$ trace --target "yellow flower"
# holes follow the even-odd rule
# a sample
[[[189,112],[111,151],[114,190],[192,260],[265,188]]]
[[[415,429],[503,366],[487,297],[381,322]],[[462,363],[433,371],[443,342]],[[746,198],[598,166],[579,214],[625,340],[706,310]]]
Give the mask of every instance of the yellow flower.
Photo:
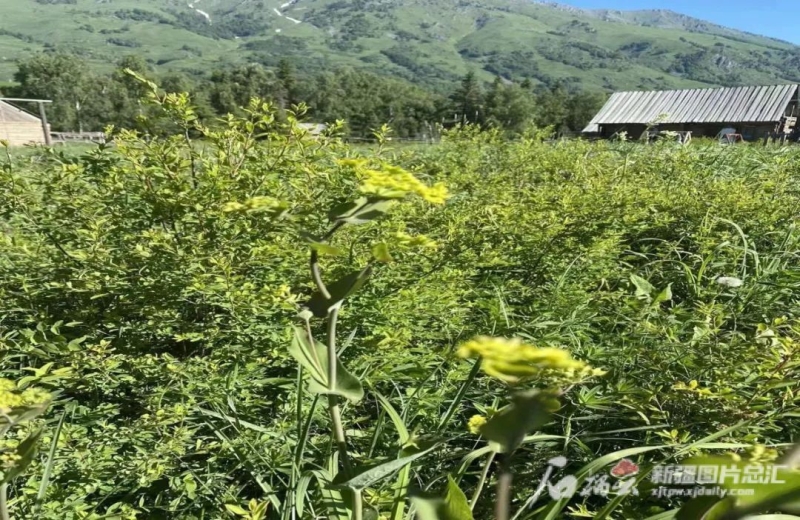
[[[489,375],[510,383],[516,382],[523,378],[533,376],[549,370],[562,371],[574,374],[587,368],[585,363],[573,359],[568,351],[559,348],[547,347],[541,348],[526,344],[519,339],[510,339],[481,336],[461,345],[457,353],[462,357],[467,358],[483,357],[482,369]]]
[[[23,398],[18,394],[9,391],[0,391],[0,412],[6,414],[10,413],[13,408],[19,407],[23,405]]]
[[[52,397],[50,393],[44,390],[37,388],[29,388],[24,391],[21,396],[23,401],[25,405],[33,406],[47,403]]]
[[[689,392],[693,393],[699,396],[713,396],[711,389],[707,388],[700,387],[697,380],[691,380],[688,384],[683,382],[678,382],[672,386],[673,391],[674,390]]]
[[[15,453],[3,453],[0,457],[0,466],[5,469],[10,469],[14,467],[17,462],[21,460],[21,456]]]
[[[272,197],[258,196],[247,200],[243,203],[235,201],[228,202],[222,207],[222,211],[227,213],[234,212],[256,212],[261,211],[281,209],[287,207],[284,203]]]
[[[10,391],[15,389],[16,388],[16,384],[12,381],[8,379],[2,378],[0,378],[0,391]]]
[[[438,246],[435,241],[424,235],[419,235],[413,236],[401,231],[397,231],[394,235],[397,244],[402,246],[411,247],[420,247],[434,249]]]
[[[360,170],[363,180],[360,191],[366,194],[373,194],[388,198],[402,198],[409,194],[415,194],[427,201],[434,204],[443,204],[449,196],[447,189],[443,184],[439,183],[429,187],[409,172],[394,166],[384,166],[382,170],[366,169]]]
[[[478,435],[480,432],[480,428],[487,423],[487,418],[481,415],[473,415],[468,422],[468,430],[472,433]]]
[[[346,159],[341,159],[337,161],[340,165],[347,167],[354,168],[358,169],[364,167],[368,161],[365,159],[348,158]]]
[[[779,455],[776,449],[767,447],[763,445],[755,445],[749,450],[748,459],[751,462],[772,462],[776,460]]]
[[[243,204],[233,201],[235,202],[229,202],[224,205],[222,209],[223,212],[232,212],[241,211],[245,209],[245,207]]]

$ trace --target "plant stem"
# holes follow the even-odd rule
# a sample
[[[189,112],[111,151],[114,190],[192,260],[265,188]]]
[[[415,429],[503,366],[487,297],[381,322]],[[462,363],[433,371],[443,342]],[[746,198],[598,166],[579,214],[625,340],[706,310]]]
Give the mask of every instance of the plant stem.
[[[328,355],[328,390],[332,393],[328,394],[329,412],[331,417],[332,427],[336,445],[339,452],[340,461],[344,470],[349,473],[350,469],[350,463],[347,448],[345,432],[342,422],[338,396],[332,394],[336,389],[337,367],[338,360],[336,350],[336,330],[338,319],[339,307],[337,306],[330,310],[328,317],[328,335],[327,339]]]
[[[353,490],[354,499],[353,504],[353,520],[363,520],[363,512],[362,493],[360,489]]]
[[[310,260],[310,265],[312,277],[315,284],[322,295],[328,300],[331,296],[326,287],[322,279],[319,264],[317,251],[312,250]]]
[[[513,475],[510,469],[510,464],[511,454],[505,454],[500,467],[500,473],[497,484],[497,492],[495,514],[496,520],[509,520],[510,516],[511,488],[513,479]]]
[[[10,516],[8,511],[7,502],[7,496],[8,484],[7,483],[0,485],[0,520],[10,520]]]
[[[336,333],[339,311],[339,306],[337,305],[330,310],[328,316],[327,344],[328,362],[328,388],[331,392],[336,389],[337,367],[336,338]]]
[[[516,520],[518,518],[524,513],[526,509],[532,506],[540,498],[544,491],[549,479],[554,466],[548,465],[545,474],[538,487],[531,498],[527,500],[514,516],[513,515],[512,520]]]
[[[497,452],[492,451],[486,461],[479,480],[470,503],[470,509],[473,510],[480,496],[484,487],[493,462],[496,456]]]

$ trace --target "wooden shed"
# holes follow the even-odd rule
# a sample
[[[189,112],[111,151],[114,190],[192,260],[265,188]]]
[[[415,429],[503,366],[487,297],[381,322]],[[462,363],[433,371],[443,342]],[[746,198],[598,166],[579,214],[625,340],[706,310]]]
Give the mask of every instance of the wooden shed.
[[[661,91],[615,92],[583,131],[584,135],[591,135],[607,138],[623,131],[633,138],[639,138],[644,131],[653,125],[659,130],[689,132],[696,137],[716,137],[723,131],[733,131],[745,140],[754,140],[775,135],[785,135],[793,131],[798,113],[798,96],[800,92],[797,84],[782,85],[692,89]]]
[[[46,144],[47,140],[41,119],[10,104],[0,100],[0,140],[6,141],[12,146],[18,146],[35,143],[38,144]],[[49,124],[46,129],[49,133]]]

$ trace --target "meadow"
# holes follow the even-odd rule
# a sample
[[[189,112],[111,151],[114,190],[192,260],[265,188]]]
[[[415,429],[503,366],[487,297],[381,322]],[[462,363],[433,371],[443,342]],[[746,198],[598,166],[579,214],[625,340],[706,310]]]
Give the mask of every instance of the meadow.
[[[797,148],[703,144],[549,141],[545,130],[532,129],[517,140],[469,127],[448,132],[439,146],[390,148],[383,128],[374,147],[351,148],[332,134],[313,139],[261,101],[212,128],[199,124],[186,96],[152,94],[151,101],[180,133],[159,139],[119,130],[112,143],[77,153],[0,153],[0,405],[2,416],[0,518],[75,519],[419,519],[423,520],[601,518],[616,519],[791,518],[800,478],[787,469],[784,485],[765,487],[750,497],[653,497],[653,469],[689,459],[736,466],[793,459],[798,400],[800,154]],[[589,494],[578,492],[624,459],[639,470]],[[573,485],[574,497],[551,499]],[[562,486],[539,486],[545,474]]]

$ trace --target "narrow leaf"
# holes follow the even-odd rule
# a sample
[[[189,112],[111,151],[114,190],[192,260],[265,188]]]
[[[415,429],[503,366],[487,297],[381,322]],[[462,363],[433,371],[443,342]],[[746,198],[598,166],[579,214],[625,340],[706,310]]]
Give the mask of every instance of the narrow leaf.
[[[401,469],[404,466],[426,455],[435,449],[439,443],[429,443],[419,447],[416,452],[404,457],[403,457],[383,463],[374,465],[357,467],[352,470],[353,477],[347,479],[347,474],[341,472],[335,477],[331,486],[334,489],[347,488],[357,490],[361,490]]]
[[[360,271],[353,272],[326,287],[331,297],[327,299],[319,290],[313,293],[307,305],[316,317],[325,318],[333,307],[340,304],[343,300],[360,289],[365,284],[371,273],[371,267],[367,266],[366,268]]]
[[[369,222],[378,218],[385,214],[394,201],[376,197],[362,197],[354,201],[341,204],[333,208],[329,213],[329,220],[336,222],[342,222],[352,224],[363,224]]]
[[[444,498],[434,497],[427,497],[420,495],[411,497],[412,502],[416,508],[418,520],[473,520],[473,516],[466,496],[461,490],[451,476],[448,475],[448,482]]]
[[[37,450],[37,445],[42,433],[42,429],[30,434],[30,435],[16,447],[15,453],[19,457],[11,468],[6,469],[2,480],[0,484],[8,484],[15,478],[25,471],[32,462]]]
[[[515,450],[522,442],[528,433],[543,426],[549,422],[551,415],[559,406],[554,393],[532,390],[515,394],[511,399],[512,403],[501,410],[490,418],[488,422],[481,427],[480,432],[486,439],[492,441],[498,445],[498,452],[509,453]]]

